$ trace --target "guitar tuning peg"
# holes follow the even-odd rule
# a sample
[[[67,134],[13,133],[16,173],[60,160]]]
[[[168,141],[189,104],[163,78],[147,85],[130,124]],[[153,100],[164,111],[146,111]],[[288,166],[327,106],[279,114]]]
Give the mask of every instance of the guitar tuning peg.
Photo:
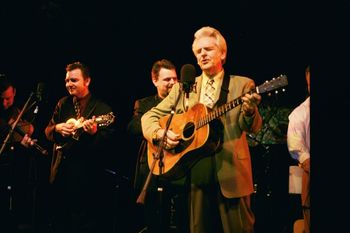
[[[282,92],[285,92],[287,90],[284,88],[283,87]]]
[[[275,94],[278,94],[278,90],[277,91],[276,89]]]
[[[272,96],[272,94],[270,93],[266,94],[269,96]]]

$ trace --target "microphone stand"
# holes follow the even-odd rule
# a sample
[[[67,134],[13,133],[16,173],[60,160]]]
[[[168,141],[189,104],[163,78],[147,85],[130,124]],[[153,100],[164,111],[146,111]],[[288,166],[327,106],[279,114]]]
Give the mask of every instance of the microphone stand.
[[[137,199],[136,203],[139,204],[144,204],[147,191],[152,175],[154,169],[156,164],[156,161],[159,160],[159,164],[158,162],[159,167],[160,175],[162,174],[163,162],[163,155],[164,145],[166,141],[166,136],[173,117],[175,113],[175,109],[180,99],[181,94],[179,94],[177,98],[174,106],[172,106],[172,110],[171,111],[170,116],[167,121],[165,129],[159,144],[158,145],[156,154],[154,154],[154,159],[151,165],[150,170],[147,177],[143,187]]]
[[[25,104],[19,114],[16,120],[12,124],[8,133],[5,139],[4,140],[0,150],[0,157],[3,152],[9,140],[13,133],[13,132],[22,116],[26,109],[28,105],[31,100],[34,93],[32,91],[31,93]]]

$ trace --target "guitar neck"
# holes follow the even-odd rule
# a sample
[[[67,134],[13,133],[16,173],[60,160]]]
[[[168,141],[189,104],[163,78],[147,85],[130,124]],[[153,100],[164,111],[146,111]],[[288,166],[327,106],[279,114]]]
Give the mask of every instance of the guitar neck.
[[[280,76],[264,83],[258,86],[254,89],[231,101],[223,105],[212,111],[204,117],[200,118],[196,126],[197,129],[200,128],[221,116],[225,113],[231,110],[239,105],[243,103],[242,97],[247,93],[251,94],[256,93],[260,94],[272,91],[277,89],[288,85],[287,75],[280,75]]]
[[[204,117],[200,118],[196,126],[197,129],[204,126],[205,125],[218,118],[227,112],[233,109],[239,105],[243,103],[242,97],[246,94],[243,95],[219,107],[210,112]],[[247,92],[250,94],[257,92],[257,89]]]

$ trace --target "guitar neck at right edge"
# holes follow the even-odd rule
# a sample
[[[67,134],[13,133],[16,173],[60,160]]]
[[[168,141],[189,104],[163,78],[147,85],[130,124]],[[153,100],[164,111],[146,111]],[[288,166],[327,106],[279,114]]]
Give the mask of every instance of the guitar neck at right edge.
[[[209,123],[213,120],[216,119],[224,114],[229,111],[242,104],[243,102],[242,98],[245,94],[249,93],[250,94],[256,93],[261,94],[272,91],[277,89],[288,85],[287,76],[285,75],[280,75],[280,76],[264,83],[258,86],[253,90],[252,90],[233,100],[217,108],[210,112],[205,116],[199,119],[198,124],[197,122],[196,127],[197,129]]]

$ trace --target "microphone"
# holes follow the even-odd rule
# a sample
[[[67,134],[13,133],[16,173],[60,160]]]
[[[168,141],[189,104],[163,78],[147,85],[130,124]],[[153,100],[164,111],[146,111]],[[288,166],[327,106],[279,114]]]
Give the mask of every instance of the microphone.
[[[40,102],[44,99],[44,95],[46,95],[46,87],[45,83],[39,82],[37,85],[36,93],[35,93],[37,101]]]
[[[195,82],[196,72],[195,67],[191,64],[186,64],[182,66],[181,71],[181,79],[182,87],[186,94],[188,95],[191,90],[192,87]]]
[[[35,100],[32,104],[28,109],[31,109],[34,105],[35,107],[33,111],[33,112],[35,115],[39,112],[39,108],[40,104],[43,100],[47,99],[47,97],[46,84],[42,82],[39,82],[37,85],[35,93],[33,92],[32,92],[35,96]]]
[[[181,71],[181,77],[182,89],[185,93],[185,110],[186,112],[188,108],[188,104],[189,94],[191,91],[195,82],[196,72],[195,67],[191,64],[186,64],[182,66]]]

